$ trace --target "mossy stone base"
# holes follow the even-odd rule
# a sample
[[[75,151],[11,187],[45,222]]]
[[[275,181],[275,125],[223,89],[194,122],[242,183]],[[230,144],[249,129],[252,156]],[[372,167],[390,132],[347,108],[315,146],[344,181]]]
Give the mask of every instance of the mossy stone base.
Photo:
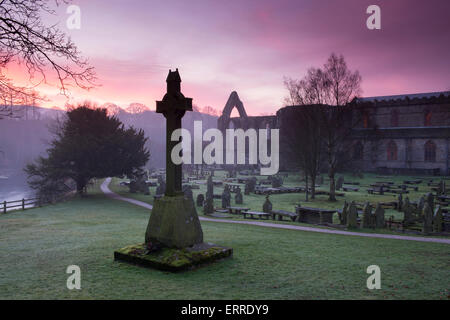
[[[144,243],[127,246],[114,252],[114,260],[123,261],[143,266],[171,272],[185,271],[202,265],[211,263],[217,260],[232,256],[233,250],[234,249],[209,243],[204,243],[193,245],[195,246],[180,249],[174,248],[163,248],[155,252],[147,253],[146,247]]]
[[[148,224],[145,236],[145,243],[159,243],[166,247],[179,249],[202,243],[203,241],[203,235],[201,226],[194,203],[191,199],[187,199],[182,195],[165,196],[155,200],[151,215]]]

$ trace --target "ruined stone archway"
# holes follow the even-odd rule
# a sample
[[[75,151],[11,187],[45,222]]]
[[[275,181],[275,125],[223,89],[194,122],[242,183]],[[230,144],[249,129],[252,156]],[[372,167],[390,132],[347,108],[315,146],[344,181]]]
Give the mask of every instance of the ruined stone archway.
[[[247,121],[248,117],[245,110],[244,106],[238,95],[236,91],[233,91],[230,95],[224,108],[221,115],[218,120],[218,129],[224,132],[224,130],[228,128],[231,120],[231,113],[234,108],[238,110],[240,117],[240,126],[233,120],[233,124],[235,128],[247,128]]]

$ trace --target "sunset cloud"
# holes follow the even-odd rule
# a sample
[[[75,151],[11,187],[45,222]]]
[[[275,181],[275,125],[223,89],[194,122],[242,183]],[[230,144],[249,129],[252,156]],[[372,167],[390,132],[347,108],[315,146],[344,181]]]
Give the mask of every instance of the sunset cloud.
[[[358,69],[363,77],[363,96],[384,95],[445,90],[450,89],[450,49],[449,2],[445,0],[419,1],[376,1],[357,0],[335,1],[286,1],[251,0],[245,1],[125,1],[113,0],[105,1],[73,1],[80,6],[82,14],[81,30],[65,30],[65,6],[59,7],[57,17],[49,18],[49,22],[59,21],[61,29],[67,32],[96,69],[101,86],[91,91],[72,90],[71,102],[87,99],[101,103],[112,102],[125,107],[133,102],[143,103],[154,110],[155,100],[162,98],[165,91],[165,79],[169,68],[179,68],[182,78],[183,93],[194,99],[194,103],[202,107],[207,105],[222,110],[231,91],[238,92],[249,114],[273,113],[282,106],[286,91],[283,86],[283,76],[301,78],[309,67],[322,65],[331,52],[342,53],[351,69]],[[382,30],[368,30],[365,25],[367,5],[378,4],[381,8]],[[42,89],[51,99],[47,106],[64,104],[66,98],[58,95],[58,88],[43,85]],[[25,80],[24,71],[14,67],[11,75],[21,81]]]

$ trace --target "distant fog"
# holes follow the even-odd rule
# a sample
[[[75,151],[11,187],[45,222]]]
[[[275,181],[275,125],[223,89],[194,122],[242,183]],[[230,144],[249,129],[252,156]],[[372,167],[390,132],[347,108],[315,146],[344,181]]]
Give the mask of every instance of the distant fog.
[[[45,155],[49,144],[52,139],[52,135],[49,129],[55,123],[57,118],[64,116],[65,111],[27,106],[20,106],[19,119],[0,119],[0,201],[9,200],[14,200],[33,195],[26,184],[26,177],[23,171],[24,166],[40,155]],[[135,114],[126,112],[122,110],[116,115],[125,125],[143,129],[149,140],[147,147],[150,151],[150,159],[146,167],[160,168],[165,166],[165,118],[160,114],[150,111]],[[193,124],[195,120],[202,120],[203,130],[217,127],[217,117],[196,112],[187,112],[183,120],[183,127],[193,132]]]

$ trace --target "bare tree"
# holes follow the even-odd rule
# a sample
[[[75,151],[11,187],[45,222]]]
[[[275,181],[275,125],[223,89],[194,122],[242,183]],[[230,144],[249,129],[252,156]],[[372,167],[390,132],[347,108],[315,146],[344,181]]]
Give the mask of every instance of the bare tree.
[[[299,107],[301,112],[290,112],[288,117],[283,117],[282,122],[282,128],[284,140],[284,147],[290,160],[296,162],[304,173],[306,185],[306,201],[308,201],[309,189],[311,189],[311,198],[315,199],[315,190],[316,178],[319,172],[322,158],[322,134],[321,117],[323,110],[326,106],[322,105],[307,105]],[[309,177],[311,180],[311,188],[309,188]]]
[[[43,82],[47,83],[47,71],[49,67],[58,80],[58,86],[63,94],[67,94],[67,88],[74,85],[84,89],[91,89],[95,84],[96,77],[94,70],[81,55],[76,46],[66,34],[62,32],[55,26],[46,26],[41,19],[42,13],[55,14],[49,4],[52,0],[0,0],[0,95],[10,96],[14,94],[16,99],[27,97],[34,92],[31,88],[16,87],[11,80],[7,79],[1,71],[9,64],[13,62],[19,63],[26,68],[30,79],[38,85]],[[9,115],[11,110],[4,111],[2,115]],[[62,1],[54,0],[55,5],[59,5]],[[5,109],[5,104],[0,110]]]
[[[329,201],[336,201],[335,190],[335,175],[338,169],[342,167],[348,159],[353,144],[349,138],[355,123],[352,119],[351,106],[348,104],[361,93],[361,77],[358,71],[353,72],[349,70],[343,56],[332,53],[324,65],[322,69],[312,68],[309,69],[306,76],[301,80],[285,79],[285,85],[289,92],[289,96],[285,99],[295,105],[327,104],[329,106],[317,108],[317,111],[320,115],[321,136],[320,140],[324,149],[328,166],[328,173],[330,180]]]
[[[214,116],[217,116],[218,114],[217,110],[210,106],[206,106],[202,109],[202,113]]]

